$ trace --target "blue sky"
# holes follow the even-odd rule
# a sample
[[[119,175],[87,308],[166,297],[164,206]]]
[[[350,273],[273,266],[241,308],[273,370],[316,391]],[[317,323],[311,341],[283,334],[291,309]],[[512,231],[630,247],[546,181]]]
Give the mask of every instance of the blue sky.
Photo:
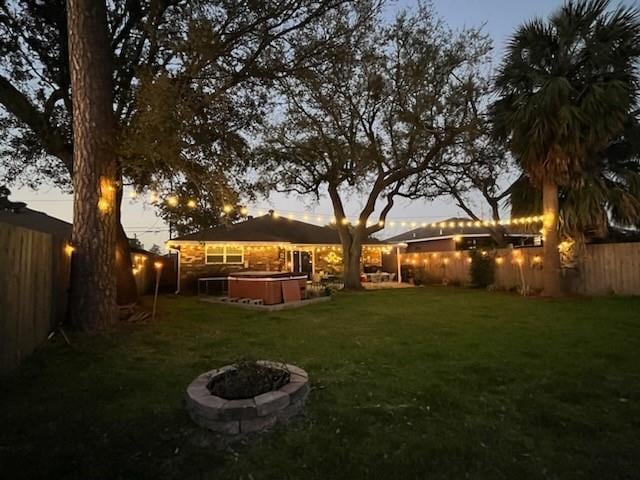
[[[494,56],[497,64],[509,35],[524,21],[535,16],[545,16],[562,4],[562,0],[434,0],[433,3],[438,13],[453,28],[484,25],[484,30],[492,37],[494,44]],[[154,208],[140,200],[136,201],[126,200],[123,206],[123,224],[129,236],[138,236],[148,249],[154,243],[162,245],[168,237],[168,228],[155,214]],[[395,219],[399,225],[394,229],[385,229],[381,236],[389,236],[397,234],[406,229],[399,226],[400,221],[426,220],[431,221],[454,215],[461,215],[459,209],[448,200],[440,200],[435,202],[399,201],[389,216],[389,220]],[[68,221],[72,220],[72,198],[68,195],[63,195],[53,188],[44,188],[37,192],[27,189],[15,190],[12,199],[26,201],[30,207]],[[312,200],[273,194],[270,198],[259,202],[255,207],[265,209],[272,208],[285,212],[294,212],[298,217],[304,213],[330,215],[332,211],[329,202],[325,199],[318,205],[313,205]],[[347,205],[348,213],[353,214],[359,210],[361,203],[358,198],[351,198]],[[392,3],[389,8],[390,13],[399,8],[410,7],[416,2],[405,0]]]

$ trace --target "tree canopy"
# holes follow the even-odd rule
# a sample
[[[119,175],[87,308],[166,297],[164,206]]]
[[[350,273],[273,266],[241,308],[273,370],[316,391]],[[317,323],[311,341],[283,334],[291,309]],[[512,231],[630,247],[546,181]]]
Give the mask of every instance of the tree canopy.
[[[420,4],[414,13],[403,11],[389,24],[379,13],[366,9],[353,8],[345,15],[333,17],[331,25],[316,34],[316,42],[327,36],[337,37],[335,30],[355,31],[339,44],[316,55],[314,62],[297,72],[280,80],[278,84],[283,105],[278,116],[266,132],[260,158],[263,173],[270,175],[275,189],[319,196],[327,192],[332,203],[342,241],[345,264],[353,258],[359,261],[360,241],[381,229],[396,197],[414,195],[425,171],[447,162],[447,151],[474,133],[479,119],[474,106],[485,85],[482,68],[490,48],[487,38],[476,30],[452,31],[434,14],[430,5]],[[357,217],[348,222],[344,201],[355,192],[364,196],[364,205]],[[379,206],[381,211],[377,219],[369,220]]]

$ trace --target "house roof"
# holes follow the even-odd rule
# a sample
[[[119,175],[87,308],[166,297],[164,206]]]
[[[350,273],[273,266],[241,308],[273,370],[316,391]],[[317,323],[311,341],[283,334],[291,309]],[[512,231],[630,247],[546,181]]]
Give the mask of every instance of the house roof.
[[[390,243],[428,241],[432,241],[445,238],[451,238],[455,236],[465,236],[488,235],[488,228],[481,226],[466,226],[467,222],[473,221],[472,219],[466,218],[453,217],[435,222],[438,227],[421,227],[408,231],[387,239],[386,242]],[[537,234],[523,226],[504,226],[508,235],[515,236],[531,236]],[[448,225],[443,227],[438,226],[442,223]],[[462,223],[466,224],[463,228],[458,225]],[[452,227],[447,226],[452,223],[456,225]]]
[[[29,229],[51,234],[56,237],[63,238],[67,238],[71,236],[72,228],[72,224],[48,215],[44,213],[25,207],[16,212],[5,210],[0,210],[0,222],[14,225]]]
[[[201,242],[206,241],[217,242],[221,241],[238,242],[273,242],[303,244],[340,244],[339,234],[335,228],[327,226],[320,226],[308,223],[275,216],[270,213],[262,216],[251,218],[245,221],[229,225],[219,226],[171,239],[171,242],[197,241]],[[373,244],[385,243],[371,237],[364,243]]]

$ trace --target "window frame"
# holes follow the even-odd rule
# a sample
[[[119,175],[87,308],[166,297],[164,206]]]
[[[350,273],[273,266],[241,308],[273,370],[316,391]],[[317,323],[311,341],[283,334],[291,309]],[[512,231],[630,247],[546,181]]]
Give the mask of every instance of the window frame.
[[[229,245],[213,244],[205,244],[204,253],[204,259],[206,265],[244,265],[245,249],[244,245]],[[216,253],[208,254],[208,247],[217,247],[222,249],[222,253]],[[213,261],[209,261],[209,255],[214,256],[222,256],[222,262]],[[240,256],[240,261],[228,262],[227,257],[229,256],[235,257]],[[228,247],[235,249],[240,249],[240,253],[236,253],[236,252],[229,254],[227,252]]]

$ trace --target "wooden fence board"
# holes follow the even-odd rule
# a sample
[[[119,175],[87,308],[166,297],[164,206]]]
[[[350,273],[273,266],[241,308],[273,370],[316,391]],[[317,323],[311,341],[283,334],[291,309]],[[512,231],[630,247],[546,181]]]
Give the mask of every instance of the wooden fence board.
[[[5,372],[14,368],[46,338],[52,327],[52,292],[54,285],[52,274],[53,262],[52,238],[49,234],[38,232],[15,226],[0,223],[0,372]]]
[[[640,243],[621,243],[617,244],[588,244],[579,255],[576,270],[565,270],[565,279],[572,292],[587,295],[604,295],[608,294],[627,295],[640,295]],[[543,255],[542,247],[517,249],[499,249],[492,253],[501,258],[503,263],[496,263],[495,276],[495,284],[498,288],[509,289],[522,287],[523,282],[533,292],[542,290],[543,275],[542,264],[535,258]],[[448,252],[426,252],[402,254],[402,264],[423,269],[438,281],[459,282],[464,285],[470,283],[468,252]],[[522,258],[522,265],[513,260],[518,257]]]

